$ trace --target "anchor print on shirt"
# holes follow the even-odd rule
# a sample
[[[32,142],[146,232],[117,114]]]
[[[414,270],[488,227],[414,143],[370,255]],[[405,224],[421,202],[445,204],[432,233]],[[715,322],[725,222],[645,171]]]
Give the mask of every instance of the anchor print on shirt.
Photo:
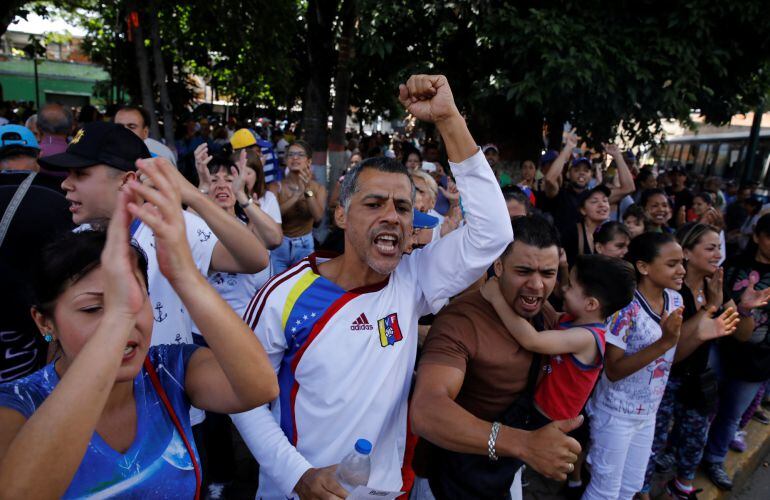
[[[211,232],[209,231],[205,231],[201,229],[198,229],[197,232],[200,242],[204,242],[208,241],[211,237]]]
[[[163,312],[163,308],[164,308],[163,304],[159,301],[158,301],[153,309],[157,311],[157,315],[154,315],[154,320],[159,323],[164,321],[168,316],[168,314]]]

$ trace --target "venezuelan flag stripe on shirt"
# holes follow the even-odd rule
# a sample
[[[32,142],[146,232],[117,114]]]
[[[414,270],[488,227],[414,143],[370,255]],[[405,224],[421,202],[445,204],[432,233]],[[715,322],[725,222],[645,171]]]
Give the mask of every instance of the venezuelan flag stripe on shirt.
[[[295,283],[289,293],[282,314],[282,324],[287,344],[287,349],[279,370],[278,377],[280,389],[281,426],[287,437],[291,440],[295,440],[296,436],[290,396],[295,383],[294,371],[292,367],[297,352],[304,346],[309,339],[311,331],[327,309],[345,294],[344,290],[332,282],[308,269]]]

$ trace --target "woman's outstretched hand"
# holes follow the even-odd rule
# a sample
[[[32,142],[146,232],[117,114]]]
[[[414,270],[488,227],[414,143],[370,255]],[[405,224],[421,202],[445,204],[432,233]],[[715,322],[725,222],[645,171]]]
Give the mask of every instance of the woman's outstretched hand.
[[[175,168],[170,163],[157,159],[137,160],[139,171],[151,180],[153,187],[135,182],[129,183],[129,188],[145,201],[140,204],[137,199],[127,204],[128,211],[135,217],[140,219],[153,230],[159,267],[163,275],[172,283],[193,273],[199,274],[195,266],[187,239],[180,190],[175,180],[176,172],[170,170]]]
[[[130,239],[129,230],[132,219],[127,207],[136,197],[130,187],[125,187],[118,194],[118,203],[108,226],[106,243],[101,256],[101,267],[104,278],[104,304],[105,312],[115,313],[133,320],[147,299],[146,285],[138,268],[136,254],[130,247],[129,243]]]

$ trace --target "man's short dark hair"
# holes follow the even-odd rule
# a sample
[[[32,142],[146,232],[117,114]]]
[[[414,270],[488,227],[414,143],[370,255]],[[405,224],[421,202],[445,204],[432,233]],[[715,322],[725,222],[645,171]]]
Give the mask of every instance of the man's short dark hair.
[[[41,132],[54,135],[67,135],[72,131],[73,117],[69,109],[57,103],[43,105],[38,114],[37,127]]]
[[[133,111],[139,113],[142,119],[143,123],[143,127],[150,127],[150,116],[148,112],[143,108],[138,106],[130,105],[120,107],[116,112],[115,115],[116,116],[118,112],[125,111],[129,111],[127,112]]]
[[[505,187],[502,191],[505,201],[515,200],[519,203],[525,206],[527,213],[530,213],[532,207],[531,206],[530,197],[518,186],[513,185]]]
[[[600,304],[602,316],[606,318],[627,305],[631,302],[636,285],[635,272],[633,266],[628,262],[621,259],[597,254],[577,256],[574,266],[576,280],[587,296],[596,298]]]
[[[534,214],[515,218],[511,221],[514,235],[514,241],[508,245],[501,257],[506,257],[511,251],[515,242],[520,242],[541,249],[548,248],[552,246],[560,247],[560,239],[558,229],[545,218],[539,215]]]
[[[407,168],[401,163],[395,159],[379,156],[380,157],[369,158],[363,161],[349,172],[345,176],[340,190],[339,203],[347,212],[352,197],[358,190],[358,179],[362,171],[368,169],[373,169],[381,172],[403,174],[408,178],[411,189],[411,201],[414,202],[416,193],[414,184]]]

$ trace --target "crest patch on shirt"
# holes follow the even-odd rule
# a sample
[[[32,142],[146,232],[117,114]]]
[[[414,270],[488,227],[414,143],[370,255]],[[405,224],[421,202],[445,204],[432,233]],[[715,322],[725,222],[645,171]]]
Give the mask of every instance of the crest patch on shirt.
[[[401,330],[398,322],[397,313],[393,313],[383,318],[378,320],[378,329],[380,337],[381,346],[386,347],[395,344],[403,339]]]

